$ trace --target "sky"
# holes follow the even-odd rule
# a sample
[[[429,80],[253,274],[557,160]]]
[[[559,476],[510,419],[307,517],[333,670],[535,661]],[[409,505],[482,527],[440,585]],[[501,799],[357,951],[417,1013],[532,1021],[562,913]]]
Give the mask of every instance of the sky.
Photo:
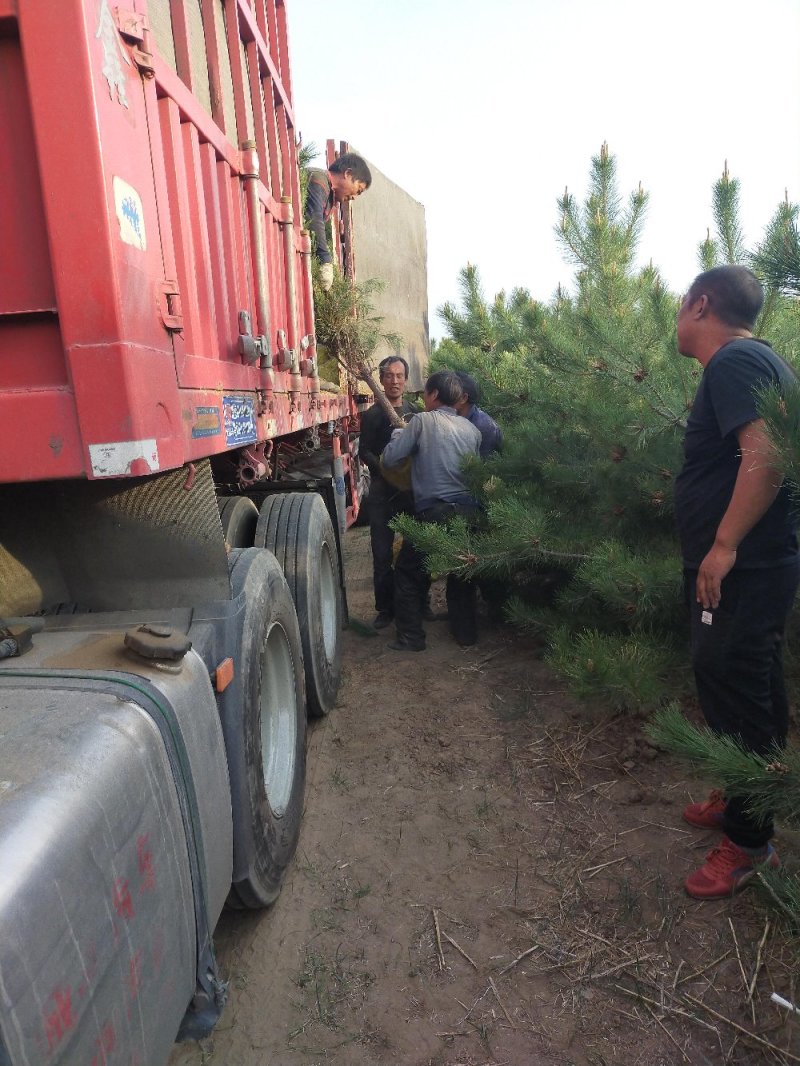
[[[524,286],[536,300],[549,301],[559,283],[569,287],[574,275],[556,240],[557,200],[565,188],[581,199],[586,193],[592,158],[606,141],[617,162],[619,191],[624,198],[641,183],[650,198],[637,261],[653,261],[676,294],[698,273],[697,247],[713,223],[711,191],[725,164],[740,183],[740,217],[747,247],[756,245],[783,195],[800,202],[800,0],[673,0],[659,5],[618,0],[368,0],[360,4],[334,5],[328,0],[287,0],[295,115],[303,139],[322,148],[329,137],[356,145],[383,173],[426,207],[429,308],[432,337],[445,332],[436,311],[446,301],[458,302],[458,272],[467,263],[477,264],[486,296]]]

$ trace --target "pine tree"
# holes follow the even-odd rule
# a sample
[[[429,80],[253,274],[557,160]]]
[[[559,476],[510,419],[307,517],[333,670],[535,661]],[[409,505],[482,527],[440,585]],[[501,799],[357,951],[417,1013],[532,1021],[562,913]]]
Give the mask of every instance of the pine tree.
[[[636,234],[647,199],[637,190],[622,209],[613,184],[613,161],[604,150],[592,163],[592,189],[581,207],[566,192],[561,199],[557,234],[577,271],[575,296],[559,291],[549,306],[534,303],[526,293],[486,305],[474,267],[462,275],[463,309],[447,308],[444,316],[451,336],[437,347],[437,365],[469,370],[481,380],[486,406],[506,428],[507,453],[474,473],[473,485],[487,505],[486,529],[476,535],[461,524],[427,533],[431,567],[437,572],[507,575],[517,594],[507,609],[512,621],[539,628],[548,638],[551,659],[583,696],[597,696],[612,706],[653,706],[688,683],[683,614],[678,585],[680,566],[672,519],[671,481],[680,464],[680,438],[700,373],[695,364],[677,357],[673,325],[677,304],[652,266],[638,272],[633,268]],[[726,167],[713,190],[714,228],[698,248],[699,270],[737,261],[751,266],[766,284],[766,301],[755,330],[791,362],[800,365],[800,246],[795,205],[781,204],[754,254],[747,253],[738,217],[739,184]],[[789,825],[800,825],[800,751],[795,747],[757,757],[733,741],[694,727],[675,708],[656,719],[654,736],[663,745],[686,756],[732,792],[750,796],[754,812],[772,810]],[[765,394],[761,407],[779,460],[800,496],[800,386],[787,395]],[[765,891],[796,930],[800,930],[800,878],[760,874]]]
[[[763,239],[752,258],[752,267],[760,275],[767,286],[767,305],[787,307],[772,324],[772,332],[776,349],[784,355],[788,351],[794,354],[800,334],[800,234],[798,230],[798,206],[790,203],[787,198],[778,208],[769,225]],[[765,392],[760,406],[778,461],[800,501],[800,385],[780,396],[775,392]]]
[[[575,272],[574,291],[559,290],[549,304],[536,303],[524,289],[486,301],[475,266],[461,271],[461,308],[446,304],[441,313],[450,335],[437,346],[434,366],[468,370],[480,380],[484,406],[502,423],[507,441],[503,455],[472,466],[470,483],[486,507],[484,528],[470,532],[465,526],[416,528],[411,519],[398,523],[427,553],[432,571],[506,578],[512,594],[505,610],[510,620],[545,636],[552,662],[569,677],[578,692],[619,708],[653,707],[667,694],[684,692],[689,684],[672,487],[681,463],[682,436],[699,377],[699,365],[676,354],[675,321],[678,303],[654,266],[635,267],[637,246],[648,197],[640,187],[623,200],[617,190],[615,161],[605,145],[592,161],[589,194],[581,204],[567,190],[558,202],[556,237]],[[714,190],[715,236],[701,245],[700,269],[746,255],[736,210],[740,189],[726,168]],[[773,328],[784,330],[792,310],[780,295],[765,309]],[[797,339],[784,354],[796,356]]]

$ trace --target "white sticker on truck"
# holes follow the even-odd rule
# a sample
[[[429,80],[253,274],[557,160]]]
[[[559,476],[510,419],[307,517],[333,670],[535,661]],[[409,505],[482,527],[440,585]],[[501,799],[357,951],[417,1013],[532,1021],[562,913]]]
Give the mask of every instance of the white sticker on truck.
[[[102,73],[108,84],[109,93],[113,101],[115,89],[120,104],[127,108],[129,107],[126,90],[126,72],[123,66],[123,61],[130,69],[132,65],[116,27],[113,16],[107,0],[101,0],[98,22],[95,38],[100,40],[103,48],[103,60]]]
[[[142,251],[146,251],[146,239],[143,204],[137,190],[116,175],[113,179],[113,188],[116,213],[120,227],[120,237],[122,241]]]
[[[89,450],[92,473],[95,478],[148,474],[158,471],[160,467],[157,443],[155,439],[135,441],[115,442],[89,445]]]

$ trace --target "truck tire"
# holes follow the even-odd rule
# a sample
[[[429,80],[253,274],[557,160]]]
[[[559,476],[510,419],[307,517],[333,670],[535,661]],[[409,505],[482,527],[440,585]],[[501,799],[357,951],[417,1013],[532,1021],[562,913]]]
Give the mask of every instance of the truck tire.
[[[343,610],[337,548],[333,526],[322,498],[314,493],[283,493],[267,497],[262,504],[254,543],[273,552],[283,568],[297,610],[304,655],[306,687],[309,714],[316,717],[327,715],[334,707],[341,675],[341,637],[343,622]]]
[[[258,517],[258,507],[247,497],[235,496],[220,501],[220,516],[226,543],[230,549],[253,547]]]
[[[230,771],[234,838],[234,881],[229,899],[231,905],[255,909],[269,905],[277,897],[286,868],[297,846],[304,803],[306,749],[305,690],[300,632],[290,592],[277,560],[270,552],[252,548],[232,551],[229,558],[232,597],[245,597],[237,658],[238,688],[220,707]]]

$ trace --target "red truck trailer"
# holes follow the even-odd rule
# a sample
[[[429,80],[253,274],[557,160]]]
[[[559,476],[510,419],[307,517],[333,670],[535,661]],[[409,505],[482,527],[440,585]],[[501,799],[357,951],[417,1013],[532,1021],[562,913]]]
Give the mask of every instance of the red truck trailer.
[[[258,908],[273,901],[296,845],[303,804],[306,712],[325,715],[337,699],[345,605],[339,533],[358,514],[353,395],[321,388],[316,360],[309,238],[302,226],[285,4],[275,0],[0,0],[0,733],[0,1064],[159,1066],[176,1037],[208,1033],[225,1002],[211,936],[223,905]]]

